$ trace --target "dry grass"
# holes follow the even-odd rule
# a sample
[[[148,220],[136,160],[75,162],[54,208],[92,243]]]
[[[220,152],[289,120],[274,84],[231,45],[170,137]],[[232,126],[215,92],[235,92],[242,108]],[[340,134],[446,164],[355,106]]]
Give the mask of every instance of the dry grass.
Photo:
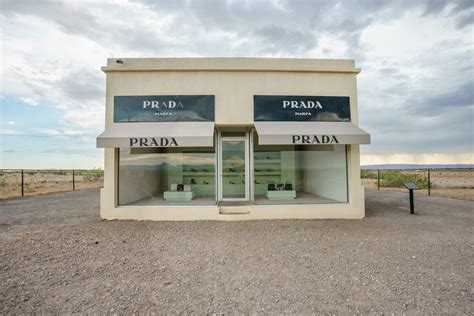
[[[431,195],[436,196],[470,200],[474,200],[474,170],[431,170],[431,180],[432,184]],[[24,195],[28,196],[68,191],[72,190],[72,171],[43,171],[25,171],[24,178],[25,183],[24,190]],[[4,171],[0,176],[0,199],[7,199],[21,196],[21,173],[18,171],[8,172]],[[97,177],[91,176],[86,173],[78,173],[75,177],[75,190],[99,187],[103,187],[103,176]],[[369,188],[377,188],[377,179],[362,179],[362,186]],[[404,171],[408,173],[415,173],[421,176],[427,177],[427,170],[416,170],[414,171]],[[383,190],[404,192],[405,188],[380,188]],[[417,194],[428,194],[428,190],[419,190]]]
[[[59,192],[73,191],[72,175],[72,171],[24,171],[24,196],[30,196]],[[3,171],[0,175],[0,199],[7,199],[21,196],[21,171]],[[92,177],[85,173],[83,174],[80,173],[75,175],[75,190],[79,190],[83,189],[101,187],[103,186],[103,177]]]
[[[431,191],[431,195],[436,196],[469,200],[474,200],[474,172],[471,168],[470,170],[461,169],[459,170],[431,170],[431,180],[432,186]],[[362,179],[362,186],[369,188],[377,188],[377,179]],[[425,170],[417,170],[411,171],[403,171],[412,174],[417,174],[421,176],[427,177],[429,173]],[[402,192],[407,190],[403,188],[393,188],[381,187],[380,190],[395,191]],[[428,194],[428,190],[419,190],[417,194]]]

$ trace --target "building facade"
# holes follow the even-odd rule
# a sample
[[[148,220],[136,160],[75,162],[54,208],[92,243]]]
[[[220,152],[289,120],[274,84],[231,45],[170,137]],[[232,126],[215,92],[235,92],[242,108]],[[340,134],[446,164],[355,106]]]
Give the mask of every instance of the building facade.
[[[360,182],[360,144],[370,144],[370,135],[358,127],[357,94],[356,76],[360,71],[352,60],[240,58],[134,58],[130,59],[109,59],[103,70],[106,74],[106,108],[105,131],[97,137],[97,147],[105,149],[104,176],[104,187],[101,191],[100,215],[105,219],[192,220],[307,219],[314,218],[364,218],[364,192]]]

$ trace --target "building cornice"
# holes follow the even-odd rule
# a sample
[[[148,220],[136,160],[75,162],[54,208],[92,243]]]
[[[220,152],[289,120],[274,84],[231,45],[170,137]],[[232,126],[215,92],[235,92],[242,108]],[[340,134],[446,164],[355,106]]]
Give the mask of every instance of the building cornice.
[[[343,73],[358,74],[361,70],[355,67],[355,60],[331,59],[305,59],[283,58],[113,58],[107,60],[107,66],[102,67],[102,71],[106,73],[113,72],[186,72],[194,71],[217,72],[299,72],[324,73]]]

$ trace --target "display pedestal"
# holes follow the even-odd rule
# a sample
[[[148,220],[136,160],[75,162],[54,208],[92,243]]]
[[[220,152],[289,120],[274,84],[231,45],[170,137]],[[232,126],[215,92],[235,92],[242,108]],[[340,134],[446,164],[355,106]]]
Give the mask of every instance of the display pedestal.
[[[295,199],[296,195],[296,191],[292,190],[287,190],[283,191],[268,191],[265,193],[265,197],[270,200],[282,200]]]
[[[188,201],[192,200],[195,196],[195,195],[194,191],[167,191],[162,195],[164,195],[164,199],[168,201]]]

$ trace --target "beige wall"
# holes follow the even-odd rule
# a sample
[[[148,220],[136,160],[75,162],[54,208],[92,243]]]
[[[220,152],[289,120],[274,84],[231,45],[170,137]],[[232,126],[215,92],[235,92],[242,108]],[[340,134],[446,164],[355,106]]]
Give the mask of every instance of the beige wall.
[[[309,73],[302,73],[276,72],[262,73],[250,72],[128,72],[122,73],[118,72],[108,73],[107,78],[110,88],[107,92],[107,124],[113,124],[113,95],[195,95],[202,94],[215,95],[215,122],[219,125],[230,125],[234,124],[247,125],[253,125],[253,95],[309,95],[350,96],[352,121],[357,125],[357,108],[355,74]]]
[[[113,96],[118,95],[183,95],[204,94],[215,95],[216,125],[253,125],[253,95],[298,95],[349,96],[351,105],[351,119],[353,123],[358,124],[356,75],[359,71],[352,60],[261,59],[123,59],[124,64],[116,64],[113,58],[103,70],[107,73],[106,92],[106,126],[113,124]],[[363,189],[360,184],[359,145],[349,145],[348,153],[349,202],[333,205],[249,206],[251,210],[249,214],[240,216],[220,215],[218,206],[200,207],[117,207],[115,203],[117,195],[117,175],[115,171],[117,157],[115,149],[105,149],[105,181],[101,196],[101,217],[109,219],[127,218],[134,219],[176,220],[214,219],[231,220],[273,218],[360,218],[364,216],[364,200]]]
[[[302,162],[303,168],[307,171],[303,173],[303,191],[315,194],[327,198],[342,202],[347,202],[347,188],[345,146],[341,145],[332,147],[332,150],[320,151],[304,151]]]
[[[148,170],[135,166],[130,167],[121,167],[119,171],[120,172],[119,195],[119,204],[123,205],[140,200],[147,197],[151,197],[160,192],[161,188],[159,171],[157,166],[149,167]]]

